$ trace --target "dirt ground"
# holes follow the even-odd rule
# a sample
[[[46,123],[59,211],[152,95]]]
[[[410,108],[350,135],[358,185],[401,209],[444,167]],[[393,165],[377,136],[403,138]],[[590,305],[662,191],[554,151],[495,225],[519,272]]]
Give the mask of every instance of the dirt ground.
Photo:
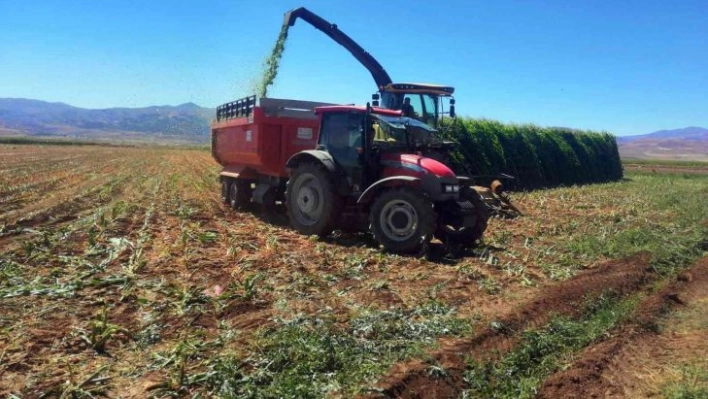
[[[665,165],[659,164],[655,165],[647,164],[638,164],[627,163],[623,164],[624,170],[651,173],[656,173],[697,174],[708,174],[708,163],[704,166],[692,166],[670,165]]]
[[[674,312],[692,312],[705,316],[708,308],[708,258],[703,258],[671,284],[648,296],[640,303],[632,320],[619,328],[611,338],[586,348],[570,369],[552,375],[544,383],[539,394],[540,398],[622,398],[626,397],[641,398],[662,396],[659,388],[671,378],[677,364],[685,364],[698,359],[704,368],[708,363],[708,328],[705,317],[696,324],[675,328],[681,324]]]
[[[101,395],[126,398],[210,396],[203,384],[182,377],[204,373],[210,360],[230,354],[242,360],[246,372],[256,366],[248,361],[262,350],[262,335],[295,317],[330,317],[343,329],[364,312],[412,311],[430,303],[442,304],[471,326],[469,334],[443,334],[426,348],[428,356],[403,359],[369,381],[377,395],[429,398],[458,397],[464,388],[463,372],[468,358],[493,361],[516,348],[522,331],[544,325],[553,315],[578,316],[583,304],[610,289],[622,295],[646,292],[647,297],[635,319],[620,328],[621,333],[589,347],[565,371],[552,375],[541,387],[542,397],[605,395],[642,397],[659,391],[656,374],[685,350],[700,353],[705,331],[676,332],[663,325],[664,316],[705,302],[705,260],[675,282],[652,294],[651,288],[662,282],[650,266],[651,253],[638,253],[628,257],[590,256],[568,248],[577,237],[609,235],[647,222],[643,213],[652,207],[639,188],[627,193],[622,186],[600,186],[549,190],[513,195],[526,214],[521,219],[491,219],[484,246],[459,257],[448,257],[437,242],[426,259],[382,253],[365,234],[338,234],[323,240],[302,236],[288,228],[284,216],[255,210],[235,212],[222,203],[216,178],[219,169],[207,151],[163,148],[28,146],[0,146],[0,397],[87,397]],[[446,371],[444,379],[429,372],[431,361]],[[672,216],[656,213],[655,217],[672,223]],[[348,397],[353,390],[330,395]]]
[[[488,327],[470,338],[446,341],[441,344],[442,348],[432,353],[433,360],[447,369],[450,375],[444,380],[430,377],[425,364],[419,361],[415,363],[396,365],[391,375],[381,386],[386,393],[395,397],[424,398],[453,397],[462,390],[462,373],[469,357],[479,360],[488,360],[501,357],[514,347],[519,339],[518,333],[527,329],[539,327],[546,323],[550,317],[562,315],[577,316],[582,307],[583,303],[610,289],[621,295],[636,291],[653,277],[648,264],[648,256],[644,254],[629,259],[608,262],[592,270],[565,281],[548,285],[540,289],[538,294],[516,307],[506,314],[497,314],[494,320],[498,325],[503,325],[504,329]]]
[[[667,380],[666,372],[677,372],[670,367],[702,358],[702,365],[706,367],[708,356],[708,319],[699,317],[699,325],[680,332],[670,327],[675,311],[693,310],[700,315],[704,315],[708,305],[708,258],[703,258],[671,284],[646,296],[638,306],[631,320],[612,332],[612,337],[586,348],[568,369],[550,376],[543,384],[538,394],[538,398],[625,398],[661,397],[659,389]],[[540,326],[551,316],[565,315],[572,316],[581,308],[581,302],[608,290],[622,295],[644,289],[655,277],[647,264],[647,257],[646,253],[631,259],[609,262],[596,269],[572,279],[545,287],[541,294],[495,321],[505,326],[504,330],[489,328],[468,339],[443,341],[441,349],[432,353],[433,363],[442,365],[450,373],[443,379],[432,377],[427,368],[431,359],[396,365],[389,376],[379,386],[386,397],[409,398],[437,398],[458,397],[463,388],[462,373],[469,358],[487,360],[500,357],[513,348],[518,340],[517,332]]]

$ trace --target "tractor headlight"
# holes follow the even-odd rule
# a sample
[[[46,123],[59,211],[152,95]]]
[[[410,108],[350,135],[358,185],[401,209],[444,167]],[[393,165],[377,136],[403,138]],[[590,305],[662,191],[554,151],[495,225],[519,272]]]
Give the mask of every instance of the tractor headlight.
[[[446,193],[458,193],[459,191],[459,185],[455,184],[443,184],[443,192]]]

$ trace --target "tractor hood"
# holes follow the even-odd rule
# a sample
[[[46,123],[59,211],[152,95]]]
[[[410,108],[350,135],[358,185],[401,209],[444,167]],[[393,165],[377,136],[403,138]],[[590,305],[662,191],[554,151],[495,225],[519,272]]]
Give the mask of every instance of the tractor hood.
[[[454,172],[446,165],[436,160],[421,155],[411,154],[385,153],[381,155],[381,164],[383,168],[383,177],[387,177],[399,175],[403,175],[417,177],[421,177],[427,174],[431,174],[438,177],[455,177]]]

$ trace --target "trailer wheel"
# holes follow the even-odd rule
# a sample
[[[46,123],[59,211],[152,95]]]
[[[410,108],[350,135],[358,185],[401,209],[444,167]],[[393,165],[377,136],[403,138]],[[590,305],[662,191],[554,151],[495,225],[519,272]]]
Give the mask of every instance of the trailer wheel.
[[[437,238],[447,245],[454,247],[470,247],[475,245],[476,241],[482,238],[487,226],[490,213],[487,206],[477,192],[473,189],[469,187],[463,187],[460,194],[461,199],[469,201],[474,207],[475,222],[473,226],[463,227],[459,225],[461,220],[458,215],[441,215],[441,219],[438,225]]]
[[[336,194],[331,176],[321,166],[310,163],[298,165],[288,180],[286,188],[286,208],[291,226],[303,234],[325,236],[331,233],[334,228],[337,215],[341,209],[341,197]]]
[[[230,179],[221,177],[221,198],[223,203],[225,204],[229,204],[230,180]]]
[[[387,190],[375,200],[372,206],[370,216],[371,229],[375,239],[389,251],[400,253],[418,252],[432,240],[435,224],[435,218],[433,206],[429,199],[408,187]]]
[[[250,204],[252,195],[251,182],[246,180],[238,179],[228,179],[230,180],[227,184],[229,188],[228,200],[232,209],[237,210],[244,209]]]

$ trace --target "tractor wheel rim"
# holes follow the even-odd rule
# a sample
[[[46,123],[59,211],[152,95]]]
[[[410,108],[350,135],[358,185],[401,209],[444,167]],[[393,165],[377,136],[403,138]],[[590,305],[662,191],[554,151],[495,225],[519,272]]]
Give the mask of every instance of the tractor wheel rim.
[[[401,200],[394,200],[385,204],[381,212],[379,221],[384,234],[392,240],[400,242],[409,239],[415,235],[418,229],[418,216],[414,207],[408,202]]]
[[[311,225],[316,223],[320,218],[323,212],[323,191],[320,182],[313,176],[309,174],[305,174],[300,176],[295,185],[296,197],[295,215],[299,222],[306,225]]]

